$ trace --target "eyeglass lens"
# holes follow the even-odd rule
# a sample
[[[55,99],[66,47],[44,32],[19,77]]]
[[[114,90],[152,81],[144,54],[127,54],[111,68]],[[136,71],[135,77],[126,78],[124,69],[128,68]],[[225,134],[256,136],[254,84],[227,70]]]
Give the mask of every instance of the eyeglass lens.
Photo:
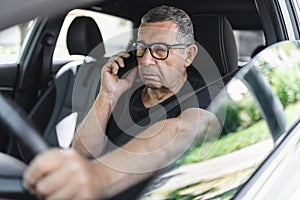
[[[169,50],[167,46],[163,44],[153,44],[149,46],[149,47],[142,43],[136,43],[135,52],[137,57],[143,57],[144,54],[147,48],[149,48],[151,54],[154,58],[159,59],[166,59],[168,55],[168,52]]]

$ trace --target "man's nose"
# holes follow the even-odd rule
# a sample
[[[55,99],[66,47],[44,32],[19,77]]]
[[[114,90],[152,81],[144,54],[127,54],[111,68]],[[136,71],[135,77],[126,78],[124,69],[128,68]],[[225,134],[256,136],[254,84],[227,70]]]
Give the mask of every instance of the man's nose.
[[[150,51],[150,50],[148,47],[145,51],[145,52],[142,58],[141,57],[142,63],[143,64],[153,64],[154,63],[154,59],[151,54]]]

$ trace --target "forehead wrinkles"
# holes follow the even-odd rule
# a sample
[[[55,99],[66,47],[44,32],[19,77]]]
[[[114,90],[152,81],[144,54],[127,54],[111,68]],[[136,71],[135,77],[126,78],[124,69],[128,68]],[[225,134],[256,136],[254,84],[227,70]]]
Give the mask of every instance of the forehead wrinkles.
[[[143,40],[153,38],[156,40],[162,40],[160,41],[150,41],[153,42],[164,42],[176,40],[178,39],[178,26],[175,25],[164,27],[149,26],[141,25],[139,29],[138,30],[138,38],[139,40]]]

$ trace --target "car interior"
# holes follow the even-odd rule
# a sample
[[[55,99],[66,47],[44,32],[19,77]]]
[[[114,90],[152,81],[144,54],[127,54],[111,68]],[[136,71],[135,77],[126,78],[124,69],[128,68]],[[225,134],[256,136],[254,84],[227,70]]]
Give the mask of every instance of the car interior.
[[[26,113],[43,138],[49,146],[58,146],[62,148],[68,148],[71,144],[74,132],[92,104],[99,90],[101,67],[109,58],[103,31],[96,18],[83,14],[75,15],[66,30],[67,34],[65,40],[69,55],[81,55],[80,59],[72,59],[54,60],[54,53],[60,33],[66,17],[71,10],[69,10],[50,17],[42,17],[33,21],[40,25],[31,30],[34,34],[27,39],[29,45],[23,47],[27,53],[22,59],[22,63],[9,72],[15,76],[9,84],[13,88],[13,92],[7,92],[7,96],[13,99]],[[277,17],[275,13],[271,14],[261,2],[252,0],[206,0],[196,1],[148,0],[144,1],[132,0],[128,1],[122,0],[105,0],[93,5],[85,5],[75,9],[79,14],[79,9],[119,17],[132,22],[132,29],[138,28],[141,16],[150,8],[163,4],[176,6],[182,8],[191,16],[194,26],[195,38],[199,51],[197,56],[189,70],[200,74],[204,87],[208,87],[213,92],[212,97],[216,97],[233,76],[253,57],[263,49],[277,41],[284,40],[286,36],[282,30],[277,29],[272,17]],[[30,162],[36,153],[14,138],[7,135],[0,135],[1,151],[19,159],[26,164]],[[135,198],[138,193],[132,193],[129,189],[115,198],[128,199]],[[132,31],[132,38],[136,37],[136,32]],[[128,65],[136,65],[133,60]],[[127,47],[125,50],[130,51]]]
[[[101,66],[105,61],[104,57],[105,51],[102,43],[103,39],[96,23],[91,17],[76,17],[72,22],[68,30],[67,39],[67,46],[70,54],[82,55],[86,58],[82,61],[72,61],[64,65],[56,74],[52,83],[45,90],[29,114],[29,115],[37,125],[47,143],[52,146],[59,146],[59,133],[56,127],[64,118],[77,111],[83,117],[87,111],[96,95],[96,90],[99,81]],[[198,43],[199,49],[198,55],[194,62],[193,67],[189,70],[194,70],[194,73],[200,73],[206,85],[213,87],[212,91],[216,91],[216,94],[211,94],[214,96],[223,88],[220,84],[217,86],[211,83],[222,80],[223,83],[229,80],[238,69],[238,57],[236,43],[232,28],[225,16],[213,14],[205,14],[192,16],[195,28],[195,39]],[[75,97],[73,94],[73,87],[76,80],[76,88],[84,88],[77,92],[79,96]],[[32,158],[28,152],[19,154],[29,156],[26,160],[28,163]],[[10,152],[14,152],[13,148],[17,145],[13,143],[9,145],[11,149]],[[76,78],[78,70],[80,73],[80,78]],[[23,147],[19,147],[17,151],[22,151]],[[85,87],[87,81],[91,82]],[[75,128],[69,132],[75,132]],[[12,153],[18,157],[18,153]],[[73,102],[72,103],[72,99],[77,99]]]

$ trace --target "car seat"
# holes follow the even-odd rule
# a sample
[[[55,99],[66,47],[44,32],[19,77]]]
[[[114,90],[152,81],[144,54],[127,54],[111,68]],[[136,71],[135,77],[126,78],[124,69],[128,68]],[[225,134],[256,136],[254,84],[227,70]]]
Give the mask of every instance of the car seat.
[[[82,118],[84,114],[89,108],[94,100],[94,94],[90,87],[92,87],[97,84],[100,76],[101,63],[103,64],[105,51],[102,38],[101,33],[96,23],[92,17],[81,16],[75,18],[68,29],[67,36],[67,44],[68,50],[71,55],[82,55],[86,57],[83,60],[71,62],[62,67],[57,73],[54,80],[55,90],[55,95],[56,93],[54,108],[50,119],[44,132],[44,137],[50,145],[59,146],[66,148],[70,145],[72,137],[68,139],[70,141],[62,146],[59,136],[65,137],[66,131],[73,134],[75,130],[75,127],[78,121],[78,115]],[[88,93],[92,92],[92,95]],[[61,133],[58,131],[64,131]],[[66,120],[64,125],[64,120]]]
[[[104,58],[105,51],[101,34],[97,24],[91,17],[81,16],[75,18],[69,26],[67,34],[67,47],[70,55],[83,55],[84,59],[70,62],[63,66],[56,74],[51,85],[47,88],[29,114],[39,131],[43,133],[43,137],[50,146],[59,146],[66,149],[70,144],[79,118],[78,117],[82,118],[94,99],[95,95],[91,88],[98,83],[100,74],[100,68],[105,59]],[[28,162],[32,159],[31,155],[24,147],[14,141],[9,146],[9,153]],[[74,96],[74,85],[77,85],[76,94],[78,96]],[[80,71],[81,75],[75,80],[76,76]],[[14,146],[18,146],[17,152],[14,147]],[[92,95],[87,94],[92,92]]]
[[[200,76],[199,80],[203,82],[203,86],[208,87],[209,93],[212,101],[224,87],[238,70],[238,54],[236,42],[234,35],[233,30],[229,22],[226,17],[222,15],[212,14],[200,14],[192,16],[192,20],[194,25],[195,42],[198,48],[198,53],[193,62],[192,67],[188,67],[187,70],[189,70],[193,73],[198,73]]]
[[[192,16],[192,20],[194,25],[195,40],[198,46],[199,51],[197,56],[193,64],[201,74],[203,76],[208,76],[203,78],[208,82],[210,82],[222,77],[224,81],[228,81],[225,77],[231,76],[237,71],[238,67],[238,54],[236,42],[233,31],[231,25],[226,17],[222,15],[212,14],[201,14]]]

